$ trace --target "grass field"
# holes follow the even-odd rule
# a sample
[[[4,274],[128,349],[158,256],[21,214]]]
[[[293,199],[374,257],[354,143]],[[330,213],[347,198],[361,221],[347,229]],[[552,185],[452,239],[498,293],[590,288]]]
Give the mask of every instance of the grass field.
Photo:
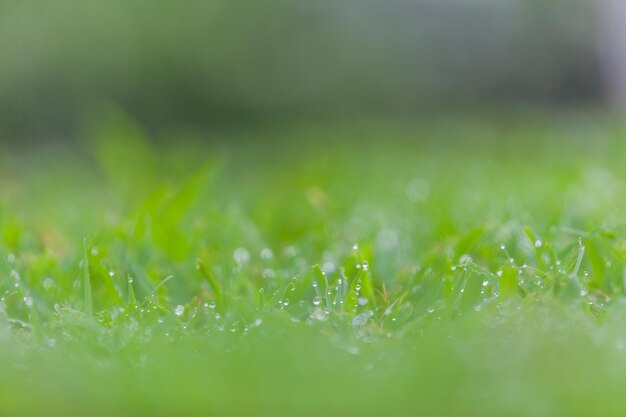
[[[626,365],[626,131],[623,125],[597,117],[476,119],[300,125],[195,133],[172,131],[150,136],[125,116],[117,115],[90,124],[80,145],[6,146],[0,158],[0,416],[169,416],[353,416],[408,415],[441,416],[594,416],[625,415]]]

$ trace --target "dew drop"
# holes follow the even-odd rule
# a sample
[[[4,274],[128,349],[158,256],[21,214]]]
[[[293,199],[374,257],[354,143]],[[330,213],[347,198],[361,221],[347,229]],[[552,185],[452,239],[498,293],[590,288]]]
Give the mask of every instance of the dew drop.
[[[353,250],[358,250],[359,248],[358,244],[356,242],[353,246]]]
[[[313,303],[315,306],[319,306],[321,303],[321,298],[319,296],[315,296],[313,299]]]
[[[177,305],[175,308],[174,312],[176,316],[182,316],[184,312],[184,306],[180,305]]]
[[[54,282],[52,278],[48,277],[43,280],[43,284],[44,290],[49,291],[52,287],[54,284]]]
[[[233,258],[237,264],[241,265],[247,263],[250,259],[250,255],[247,249],[246,249],[242,247],[238,247],[233,253]]]
[[[362,267],[364,271],[368,271],[369,265],[368,261],[365,260],[364,262],[363,260]]]
[[[353,326],[361,326],[367,323],[368,320],[374,315],[373,311],[369,310],[367,311],[362,313],[354,317],[351,322]]]

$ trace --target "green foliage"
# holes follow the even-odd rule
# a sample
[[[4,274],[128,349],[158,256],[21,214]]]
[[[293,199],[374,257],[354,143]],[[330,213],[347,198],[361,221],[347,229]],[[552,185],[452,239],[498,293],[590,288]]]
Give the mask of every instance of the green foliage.
[[[150,141],[134,123],[119,115],[93,129],[95,148],[49,159],[33,153],[8,158],[0,182],[0,406],[2,415],[134,415],[138,414],[231,415],[260,414],[396,415],[586,415],[621,414],[624,410],[618,388],[626,387],[624,272],[626,265],[626,231],[622,210],[626,188],[621,154],[624,138],[608,131],[606,142],[576,142],[556,128],[513,129],[520,141],[494,142],[477,134],[435,143],[413,142],[419,135],[444,136],[436,127],[399,131],[382,126],[376,129],[377,141],[368,142],[363,128],[329,127],[288,132],[223,134],[229,145],[185,143],[165,145]],[[341,138],[341,142],[296,142],[312,135]],[[259,143],[244,140],[249,136],[266,139]]]

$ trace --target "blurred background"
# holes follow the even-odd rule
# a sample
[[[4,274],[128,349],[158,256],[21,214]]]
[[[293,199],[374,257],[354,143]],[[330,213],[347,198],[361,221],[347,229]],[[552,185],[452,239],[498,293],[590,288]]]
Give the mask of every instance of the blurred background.
[[[187,127],[240,126],[257,123],[280,123],[298,120],[377,116],[410,117],[455,112],[474,112],[492,108],[619,108],[626,95],[626,3],[621,0],[338,0],[299,1],[289,0],[200,0],[177,2],[158,0],[59,0],[52,2],[29,0],[0,0],[0,137],[5,141],[79,138],[82,126],[104,104],[117,106],[148,129]]]

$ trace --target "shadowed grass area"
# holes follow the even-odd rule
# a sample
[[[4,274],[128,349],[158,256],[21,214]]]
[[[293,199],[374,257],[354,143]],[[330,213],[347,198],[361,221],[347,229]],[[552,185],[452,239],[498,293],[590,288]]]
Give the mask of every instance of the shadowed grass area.
[[[620,125],[595,120],[533,123],[470,121],[403,125],[379,122],[348,126],[301,126],[210,134],[216,139],[205,144],[173,132],[171,139],[153,142],[131,121],[118,113],[91,126],[83,147],[3,152],[0,163],[0,415],[414,415],[616,415],[625,412],[620,393],[626,385],[625,286],[626,257],[624,136]]]

